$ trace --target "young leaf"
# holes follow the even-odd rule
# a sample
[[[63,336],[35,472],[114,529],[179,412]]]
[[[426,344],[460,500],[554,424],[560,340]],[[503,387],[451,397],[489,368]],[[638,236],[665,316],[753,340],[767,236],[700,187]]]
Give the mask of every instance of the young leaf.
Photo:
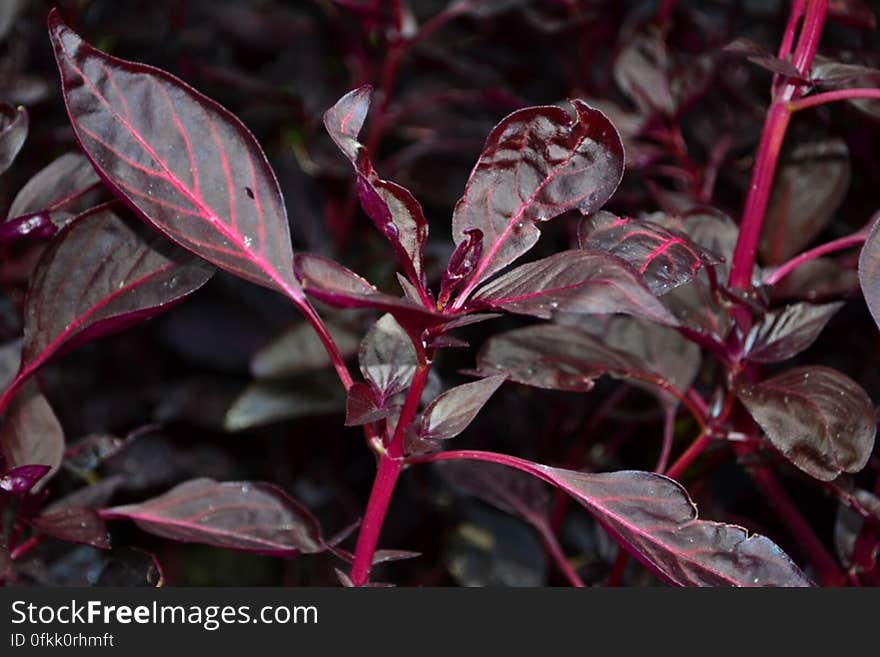
[[[7,170],[18,154],[28,134],[29,120],[28,114],[24,107],[14,107],[6,103],[0,103],[0,175]]]
[[[45,213],[57,227],[61,227],[77,213],[84,211],[92,206],[100,185],[100,180],[88,160],[82,154],[70,152],[58,157],[32,177],[18,193],[10,206],[8,216],[12,218],[35,213]]]
[[[381,179],[373,168],[369,152],[357,139],[369,109],[372,87],[364,86],[350,92],[341,98],[324,116],[325,128],[335,143],[352,164],[358,177],[357,189],[361,207],[392,245],[401,264],[412,282],[422,283],[424,276],[423,250],[428,236],[428,225],[419,203],[408,190],[392,182]]]
[[[200,287],[212,276],[213,268],[175,246],[140,222],[117,215],[114,204],[105,204],[86,212],[59,233],[44,253],[31,281],[25,307],[25,326],[21,368],[7,395],[35,370],[63,348],[70,349],[87,341],[131,326],[159,314]]]
[[[837,371],[826,367],[811,366],[792,369],[755,384],[740,383],[736,390],[738,397],[773,445],[801,470],[820,480],[829,481],[844,472],[857,472],[865,466],[873,448],[877,422],[872,401],[858,384]]]
[[[25,493],[31,490],[52,468],[47,465],[24,465],[8,469],[0,478],[0,491],[16,494]]]
[[[413,378],[418,362],[416,350],[407,334],[391,314],[385,314],[371,328],[361,343],[359,354],[360,370],[380,399],[384,400],[408,388]]]
[[[83,544],[102,549],[110,549],[105,522],[94,509],[82,507],[67,506],[56,509],[45,511],[29,521],[30,526],[40,533],[63,541]]]
[[[329,259],[309,254],[298,254],[295,259],[296,276],[303,290],[313,297],[329,305],[340,308],[374,308],[394,315],[401,323],[409,328],[422,328],[439,324],[443,321],[443,316],[439,313],[416,304],[408,299],[395,297],[381,292],[366,280],[343,266]]]
[[[381,407],[376,393],[373,388],[365,384],[356,382],[347,390],[345,426],[357,426],[377,421],[386,418],[392,413],[391,409]]]
[[[222,269],[260,285],[278,290],[295,299],[303,298],[293,274],[293,256],[285,207],[275,175],[253,135],[238,119],[222,107],[165,71],[112,57],[92,47],[63,23],[53,8],[48,21],[69,118],[81,147],[106,183],[150,223],[179,244]]]
[[[468,284],[472,288],[531,249],[540,237],[538,223],[549,220],[572,209],[591,214],[604,204],[616,190],[624,171],[624,155],[621,140],[615,128],[603,114],[580,100],[573,100],[574,118],[563,108],[551,106],[528,108],[514,112],[500,122],[489,135],[481,155],[470,176],[463,196],[456,205],[453,218],[453,238],[457,244],[470,239],[467,231],[476,227],[483,232],[483,252]]]
[[[616,256],[594,251],[571,250],[561,252],[549,257],[517,267],[483,286],[474,296],[468,306],[494,308],[548,319],[557,313],[592,314],[625,313],[643,316],[657,322],[674,326],[678,322],[644,284],[631,266]]]
[[[774,73],[787,77],[789,81],[804,84],[808,83],[797,69],[790,61],[781,59],[777,57],[764,47],[757,43],[745,38],[737,38],[723,48],[724,52],[738,55],[759,66]]]
[[[606,252],[619,257],[637,269],[653,294],[659,296],[693,279],[702,267],[712,266],[720,262],[719,258],[708,253],[684,235],[649,221],[617,217],[610,213],[602,211],[583,219],[579,227],[578,235],[580,248],[587,250]]]
[[[59,468],[64,456],[65,442],[63,430],[49,403],[34,384],[24,386],[8,407],[0,427],[0,453],[4,457],[7,468],[13,469],[25,466],[47,466],[48,470],[32,488],[35,492],[40,490]]]
[[[418,437],[425,440],[445,440],[455,437],[467,428],[482,408],[507,377],[506,375],[497,375],[454,387],[446,391],[432,401],[424,410]]]
[[[778,311],[767,313],[752,329],[746,341],[746,356],[750,361],[766,363],[779,362],[792,357],[809,347],[816,339],[832,316],[843,306],[843,301],[819,305],[800,303],[792,304]]]
[[[206,477],[182,483],[166,493],[148,501],[103,510],[100,515],[106,519],[130,519],[147,532],[177,541],[200,543],[224,548],[277,556],[293,556],[297,554],[321,552],[324,546],[317,520],[306,509],[276,486],[261,482],[217,482]]]

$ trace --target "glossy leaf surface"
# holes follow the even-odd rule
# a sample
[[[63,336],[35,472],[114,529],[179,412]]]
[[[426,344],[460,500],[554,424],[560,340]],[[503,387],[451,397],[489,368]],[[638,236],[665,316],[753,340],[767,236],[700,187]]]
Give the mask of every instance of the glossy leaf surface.
[[[467,428],[482,408],[507,377],[503,374],[460,385],[446,391],[436,398],[425,408],[418,437],[425,440],[444,440],[455,437]]]
[[[818,305],[803,303],[793,304],[767,314],[753,327],[746,343],[747,358],[755,362],[769,363],[782,361],[792,357],[806,349],[814,342],[833,315],[843,306],[843,302]]]

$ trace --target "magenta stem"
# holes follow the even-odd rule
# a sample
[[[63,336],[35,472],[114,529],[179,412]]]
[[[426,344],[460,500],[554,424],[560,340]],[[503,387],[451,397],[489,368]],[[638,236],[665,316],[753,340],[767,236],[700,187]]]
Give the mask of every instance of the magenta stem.
[[[557,538],[552,529],[546,522],[534,524],[533,525],[540,535],[546,551],[551,558],[558,569],[573,587],[580,588],[586,587],[584,583],[563,552]]]
[[[324,322],[307,300],[295,298],[291,297],[294,302],[315,331],[316,332],[332,362],[334,368],[346,391],[353,385],[353,380],[339,349],[329,332]]]
[[[788,102],[788,107],[791,112],[795,112],[814,107],[834,102],[859,99],[880,99],[880,89],[874,88],[851,88],[825,92]]]
[[[814,259],[834,252],[863,244],[867,238],[868,230],[863,230],[848,236],[840,238],[818,246],[802,253],[776,268],[764,278],[764,285],[774,285],[802,265]]]

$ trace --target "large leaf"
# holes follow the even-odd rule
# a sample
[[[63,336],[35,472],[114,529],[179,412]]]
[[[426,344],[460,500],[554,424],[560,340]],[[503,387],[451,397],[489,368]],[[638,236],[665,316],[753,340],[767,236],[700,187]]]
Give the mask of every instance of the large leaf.
[[[100,180],[88,160],[82,154],[70,152],[60,156],[32,177],[18,193],[10,206],[8,216],[12,218],[35,213],[45,213],[56,225],[61,226],[77,212],[83,211],[92,206]]]
[[[217,482],[206,477],[182,483],[166,493],[145,502],[106,509],[100,513],[106,519],[130,519],[147,532],[176,541],[201,543],[218,547],[278,556],[291,556],[301,553],[320,552],[324,547],[317,521],[305,508],[274,485],[260,482]]]
[[[118,215],[113,204],[106,204],[86,212],[59,233],[44,253],[31,281],[25,308],[25,328],[21,368],[11,390],[62,348],[71,348],[88,340],[118,331],[157,315],[199,288],[211,277],[213,268],[174,245],[138,221]]]
[[[664,381],[661,374],[655,371],[639,356],[612,348],[597,336],[572,326],[536,325],[506,332],[488,339],[477,358],[478,371],[484,375],[507,374],[511,380],[523,384],[548,389],[572,391],[589,391],[594,385],[594,380],[604,374],[660,384]]]
[[[483,452],[454,452],[449,458],[492,461],[526,472],[566,492],[582,504],[611,535],[639,560],[667,582],[680,586],[810,586],[810,582],[784,552],[766,537],[750,534],[742,527],[699,519],[696,507],[684,489],[676,482],[664,476],[640,471],[625,471],[609,473],[588,473],[555,468],[513,457]]]
[[[49,403],[32,383],[23,387],[8,407],[0,427],[0,450],[7,468],[14,469],[24,466],[42,465],[49,468],[35,484],[32,489],[38,492],[57,471],[62,461],[65,447],[65,440],[63,430]]]
[[[341,98],[324,116],[324,125],[333,140],[346,157],[351,161],[357,176],[357,191],[362,208],[391,244],[411,281],[422,282],[424,274],[423,251],[428,235],[428,225],[419,203],[408,190],[392,182],[381,179],[373,167],[368,150],[357,139],[369,109],[372,87],[364,86],[350,92]]]
[[[503,375],[497,375],[454,387],[446,391],[433,400],[424,410],[418,437],[425,440],[444,440],[455,437],[467,428],[482,408],[507,377]]]
[[[664,324],[676,325],[677,321],[644,284],[631,266],[616,256],[594,251],[571,250],[561,252],[547,258],[520,266],[504,274],[482,287],[471,300],[470,306],[495,308],[547,319],[558,313],[593,314],[624,313],[643,316]]]
[[[111,57],[93,48],[63,23],[54,9],[49,16],[49,27],[69,117],[82,148],[103,179],[149,222],[181,245],[223,269],[258,284],[278,290],[297,300],[303,298],[293,274],[293,258],[286,210],[275,175],[253,135],[234,115],[175,77],[156,68]]]
[[[579,227],[579,245],[586,250],[608,252],[621,258],[638,270],[647,285],[655,295],[662,295],[676,287],[692,280],[702,267],[716,265],[720,260],[707,252],[684,235],[649,221],[616,216],[604,211],[584,218]]]
[[[575,99],[572,103],[574,117],[562,108],[552,106],[527,108],[513,113],[501,121],[488,136],[484,149],[469,178],[464,195],[457,203],[453,218],[453,237],[456,243],[468,240],[468,230],[476,228],[483,232],[483,252],[469,283],[471,287],[515,260],[535,245],[541,233],[537,225],[574,208],[590,214],[603,205],[615,191],[622,177],[624,166],[623,146],[616,130],[604,114]]]
[[[406,298],[395,297],[381,292],[366,280],[343,266],[329,259],[310,254],[298,254],[295,259],[295,270],[302,289],[315,298],[329,305],[340,308],[373,308],[393,314],[407,328],[423,328],[441,323],[444,319],[440,313],[423,307]]]
[[[0,103],[0,174],[6,171],[17,156],[28,134],[29,120],[28,114],[24,107],[14,107],[6,103]]]
[[[752,329],[746,341],[746,357],[751,361],[769,363],[782,361],[792,357],[809,347],[816,339],[834,314],[843,306],[843,301],[819,305],[802,303],[791,304],[777,311],[767,313]]]
[[[736,391],[739,398],[773,445],[798,467],[817,479],[829,481],[844,472],[857,472],[865,466],[873,448],[877,422],[872,401],[858,384],[836,370],[824,367],[813,366],[792,369],[755,384],[739,383]]]
[[[850,178],[850,167],[848,150],[845,142],[839,139],[829,139],[824,141],[808,142],[797,145],[783,161],[775,178],[760,245],[760,253],[765,264],[782,262],[792,257],[811,243],[828,223],[846,195]]]

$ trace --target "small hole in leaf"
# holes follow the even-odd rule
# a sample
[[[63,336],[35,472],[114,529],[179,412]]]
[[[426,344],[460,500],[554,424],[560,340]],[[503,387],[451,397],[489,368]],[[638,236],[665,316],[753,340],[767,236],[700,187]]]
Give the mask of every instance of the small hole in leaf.
[[[245,190],[249,198],[254,199],[255,197],[253,190],[249,187],[245,187]]]

